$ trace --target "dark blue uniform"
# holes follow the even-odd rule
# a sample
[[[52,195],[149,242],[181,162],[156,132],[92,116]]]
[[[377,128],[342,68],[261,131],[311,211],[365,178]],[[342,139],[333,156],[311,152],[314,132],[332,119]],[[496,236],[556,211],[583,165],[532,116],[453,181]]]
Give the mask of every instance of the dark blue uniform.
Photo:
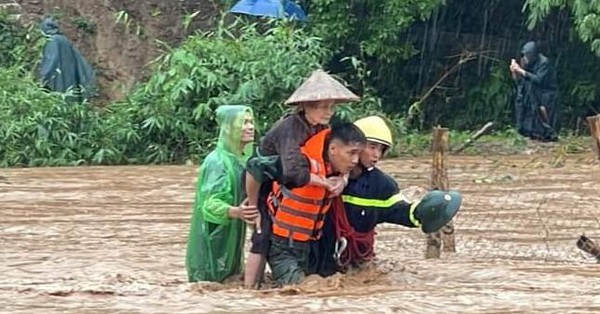
[[[403,225],[409,227],[418,227],[419,223],[413,215],[410,204],[402,200],[397,183],[393,178],[376,168],[370,171],[365,170],[357,179],[350,179],[348,185],[343,193],[344,208],[349,222],[355,231],[364,233],[374,230],[377,224],[385,222]],[[338,269],[334,256],[335,251],[336,235],[335,225],[333,219],[333,211],[330,211],[326,219],[321,240],[311,249],[311,272],[326,276],[334,274]]]

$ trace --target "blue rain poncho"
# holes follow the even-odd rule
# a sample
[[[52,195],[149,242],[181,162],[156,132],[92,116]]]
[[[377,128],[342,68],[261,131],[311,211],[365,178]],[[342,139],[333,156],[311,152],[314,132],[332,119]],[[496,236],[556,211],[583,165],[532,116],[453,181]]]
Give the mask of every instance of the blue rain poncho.
[[[72,44],[61,32],[56,22],[52,18],[47,18],[42,21],[40,28],[42,32],[47,38],[47,42],[44,47],[42,60],[39,71],[40,79],[44,87],[50,90],[64,93],[70,90],[77,94],[73,98],[79,101],[93,97],[96,93],[95,88],[95,73],[92,67],[76,48]]]

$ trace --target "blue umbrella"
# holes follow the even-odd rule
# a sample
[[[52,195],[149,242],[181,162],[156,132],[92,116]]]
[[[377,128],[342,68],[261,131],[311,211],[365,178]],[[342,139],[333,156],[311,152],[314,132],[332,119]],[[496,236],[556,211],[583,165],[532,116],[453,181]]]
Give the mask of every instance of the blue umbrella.
[[[231,8],[229,12],[258,16],[276,18],[288,18],[303,21],[308,21],[305,13],[299,5],[289,0],[241,0]]]

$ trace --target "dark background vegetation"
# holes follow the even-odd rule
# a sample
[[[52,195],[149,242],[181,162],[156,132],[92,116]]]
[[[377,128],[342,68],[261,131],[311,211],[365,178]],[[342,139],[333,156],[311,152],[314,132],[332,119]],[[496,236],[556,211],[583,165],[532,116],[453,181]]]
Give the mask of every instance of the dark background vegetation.
[[[512,128],[514,86],[508,71],[510,59],[515,58],[526,41],[536,39],[557,70],[559,78],[563,133],[586,133],[585,117],[600,111],[600,27],[598,5],[581,6],[582,1],[565,2],[561,11],[561,1],[539,0],[535,1],[499,0],[465,1],[419,0],[339,1],[329,0],[299,1],[309,14],[309,24],[267,21],[249,18],[238,19],[218,13],[232,5],[230,1],[198,1],[197,7],[183,0],[180,11],[129,1],[103,7],[109,14],[91,15],[87,9],[99,11],[97,2],[70,4],[65,0],[40,12],[28,12],[26,1],[20,1],[24,11],[19,24],[7,13],[0,17],[0,166],[13,166],[198,162],[213,146],[216,133],[213,111],[220,104],[241,103],[253,105],[258,115],[258,128],[263,134],[287,109],[281,104],[313,69],[323,67],[344,81],[364,99],[361,103],[340,108],[339,118],[351,120],[371,113],[386,116],[396,133],[397,153],[413,153],[427,148],[428,142],[421,134],[438,124],[452,128],[452,139],[464,140],[469,132],[490,121],[496,122],[496,134],[489,139],[522,145],[523,141]],[[68,105],[62,95],[39,90],[36,72],[44,42],[35,24],[23,23],[28,19],[36,23],[45,14],[56,15],[68,35],[97,68],[103,96],[81,105]],[[144,63],[126,62],[135,58],[137,52]],[[116,45],[128,45],[126,53],[119,50]],[[125,90],[116,92],[115,85],[125,86]],[[137,65],[124,72],[127,63]]]

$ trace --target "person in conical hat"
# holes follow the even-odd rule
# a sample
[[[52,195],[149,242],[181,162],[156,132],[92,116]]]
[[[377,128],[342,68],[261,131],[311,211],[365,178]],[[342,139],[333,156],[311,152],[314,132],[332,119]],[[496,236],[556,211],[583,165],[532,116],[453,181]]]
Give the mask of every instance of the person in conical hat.
[[[462,200],[461,194],[455,191],[427,191],[423,189],[414,193],[417,197],[407,195],[406,190],[401,191],[394,179],[376,167],[377,163],[393,145],[392,133],[383,118],[376,116],[371,116],[359,120],[354,123],[365,135],[367,144],[361,152],[359,162],[350,173],[349,181],[340,198],[334,203],[325,220],[321,238],[312,244],[310,262],[307,272],[327,276],[342,270],[351,265],[358,265],[368,261],[374,254],[374,232],[376,225],[384,222],[402,225],[411,228],[420,228],[425,233],[435,232],[448,223],[458,211]],[[280,177],[281,170],[280,159],[273,156],[273,160],[263,160],[262,169],[267,169],[268,175],[275,178]],[[301,166],[307,168],[311,167],[305,161]]]
[[[367,143],[360,156],[360,161],[350,174],[349,182],[338,201],[334,203],[326,219],[323,234],[316,248],[310,251],[317,253],[309,259],[314,261],[309,272],[328,276],[354,265],[359,265],[370,260],[374,255],[374,238],[376,225],[382,223],[391,223],[413,228],[420,228],[425,233],[435,232],[448,223],[458,211],[462,200],[461,194],[455,191],[421,191],[423,197],[410,199],[401,191],[393,178],[376,167],[377,163],[392,146],[392,133],[383,118],[376,116],[371,116],[357,120],[354,124],[365,133]]]
[[[322,70],[319,69],[312,72],[311,76],[286,100],[285,104],[290,105],[298,105],[314,103],[329,103],[333,104],[360,101],[359,97],[350,91],[334,78]]]
[[[290,106],[294,106],[295,110],[278,121],[265,135],[255,156],[249,160],[246,175],[246,190],[248,197],[248,204],[252,206],[257,205],[261,215],[260,221],[256,221],[257,227],[252,236],[252,244],[246,267],[245,278],[245,287],[252,287],[258,282],[263,272],[270,241],[270,219],[266,205],[266,199],[269,193],[274,178],[265,178],[264,171],[260,168],[274,159],[268,156],[278,156],[282,162],[277,163],[280,175],[276,181],[290,189],[304,186],[310,184],[326,187],[332,194],[339,195],[345,186],[346,180],[323,179],[312,175],[307,167],[301,166],[306,162],[301,152],[301,146],[310,138],[321,131],[328,128],[331,119],[335,112],[335,106],[340,103],[356,102],[361,99],[345,87],[338,81],[322,70],[318,69],[314,71],[296,90],[284,103]],[[255,169],[249,169],[253,164]]]

